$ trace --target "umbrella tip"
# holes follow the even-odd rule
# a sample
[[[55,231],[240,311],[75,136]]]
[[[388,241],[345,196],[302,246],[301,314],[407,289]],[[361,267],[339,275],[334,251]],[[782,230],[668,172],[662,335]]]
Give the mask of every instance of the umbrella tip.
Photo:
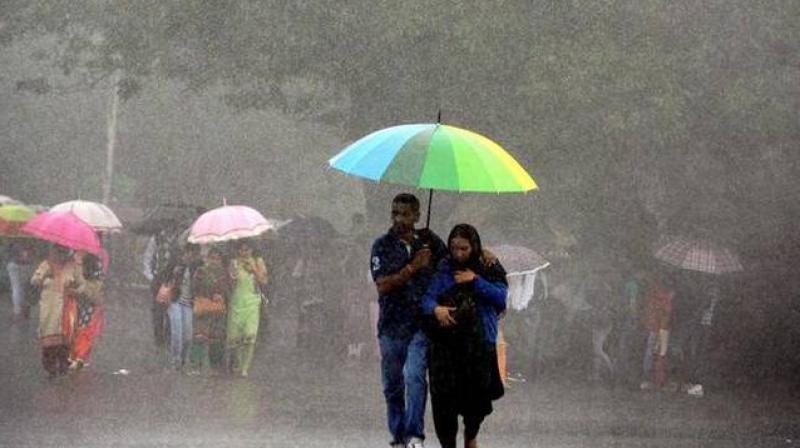
[[[226,197],[223,196],[222,198],[223,202],[223,206],[227,206],[227,202]]]
[[[440,124],[441,122],[441,108],[439,108],[437,115],[437,124]]]

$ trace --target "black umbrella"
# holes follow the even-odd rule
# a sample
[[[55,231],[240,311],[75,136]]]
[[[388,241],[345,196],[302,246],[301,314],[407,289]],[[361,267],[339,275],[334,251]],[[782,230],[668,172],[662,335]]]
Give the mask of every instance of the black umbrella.
[[[318,216],[300,216],[293,219],[278,230],[278,235],[283,239],[295,242],[303,242],[311,244],[319,242],[323,243],[340,237],[339,233],[330,222]]]
[[[205,207],[187,204],[167,204],[160,204],[146,211],[144,217],[139,221],[130,226],[130,230],[135,233],[145,235],[150,235],[155,234],[165,229],[185,228],[190,226],[196,218],[206,211]]]

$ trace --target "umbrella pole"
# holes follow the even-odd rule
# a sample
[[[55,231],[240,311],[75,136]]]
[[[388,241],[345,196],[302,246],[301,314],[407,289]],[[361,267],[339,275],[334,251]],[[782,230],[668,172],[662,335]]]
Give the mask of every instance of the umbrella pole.
[[[430,189],[429,192],[428,208],[426,220],[426,224],[425,229],[429,229],[431,213],[431,208],[433,193],[433,189]]]
[[[431,208],[433,193],[433,188],[429,189],[428,212],[427,210],[426,224],[425,229],[429,229],[430,220],[431,212]],[[439,108],[437,115],[437,125],[441,123],[441,108]]]

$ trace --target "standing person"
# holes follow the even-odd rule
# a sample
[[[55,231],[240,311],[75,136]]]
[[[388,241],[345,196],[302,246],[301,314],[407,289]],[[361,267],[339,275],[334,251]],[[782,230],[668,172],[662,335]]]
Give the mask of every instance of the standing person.
[[[254,250],[249,241],[238,241],[236,245],[236,253],[229,266],[229,274],[233,284],[229,305],[227,321],[226,347],[233,363],[233,371],[243,377],[247,377],[251,366],[259,327],[261,302],[261,288],[266,286],[268,275],[264,260],[260,257],[254,255]]]
[[[34,251],[32,246],[26,242],[22,241],[12,241],[8,247],[9,258],[7,262],[6,267],[10,284],[13,309],[12,322],[17,322],[27,318],[29,315],[29,306],[25,299],[28,286],[28,280],[32,273],[34,266]]]
[[[714,319],[720,299],[720,291],[718,285],[710,285],[701,293],[706,297],[698,298],[703,304],[695,315],[690,317],[690,322],[687,323],[689,333],[685,356],[687,360],[687,377],[686,392],[690,395],[700,397],[704,396],[704,386],[708,388],[708,382],[711,371],[711,365],[710,361]]]
[[[192,326],[193,308],[192,276],[199,264],[199,246],[194,244],[186,244],[181,252],[180,259],[175,265],[168,280],[173,286],[176,292],[167,309],[170,327],[170,340],[169,363],[172,368],[179,370],[183,368],[190,348],[193,332]]]
[[[228,298],[230,291],[230,283],[223,255],[220,249],[213,247],[208,250],[203,263],[194,273],[192,291],[195,297],[193,323],[194,337],[192,345],[191,363],[192,367],[201,371],[204,367],[217,368],[221,366],[223,357],[226,325],[226,311]],[[200,309],[198,305],[206,299],[217,304],[218,309],[213,311]]]
[[[446,248],[440,238],[428,230],[419,231],[414,228],[420,217],[420,202],[413,194],[401,193],[393,199],[391,207],[392,226],[386,234],[375,240],[371,250],[371,273],[379,295],[378,335],[381,355],[381,367],[383,391],[387,407],[388,428],[392,438],[390,446],[418,448],[423,446],[424,436],[424,418],[427,395],[426,369],[427,338],[421,329],[419,312],[420,298],[427,287],[433,274],[432,263],[436,263],[446,252]]]
[[[173,252],[175,240],[178,233],[175,228],[170,227],[161,230],[149,238],[143,257],[143,274],[150,283],[152,300],[151,308],[154,342],[159,349],[165,347],[169,338],[169,317],[167,313],[168,306],[157,302],[155,298],[160,286],[171,278],[171,270],[174,266]]]
[[[38,266],[31,279],[31,284],[41,289],[38,333],[42,351],[42,364],[51,377],[66,373],[68,368],[69,351],[63,328],[63,310],[68,287],[74,284],[76,280],[76,266],[70,256],[70,252],[67,248],[53,244],[49,250],[48,257]]]
[[[641,358],[641,350],[635,344],[640,338],[641,330],[639,322],[644,302],[644,285],[647,275],[643,269],[638,268],[628,272],[628,277],[622,288],[623,302],[619,311],[616,316],[615,326],[618,333],[617,341],[618,363],[619,368],[617,369],[618,377],[623,383],[635,385],[638,378],[637,360]]]
[[[648,335],[644,353],[643,366],[644,381],[640,384],[641,389],[646,390],[655,387],[659,389],[664,387],[666,383],[667,369],[667,353],[673,314],[673,301],[675,293],[666,277],[662,276],[660,280],[650,285],[647,295],[645,311],[643,315],[643,325]]]
[[[430,330],[429,361],[433,418],[437,436],[442,448],[455,448],[458,428],[458,415],[463,416],[465,448],[476,448],[479,429],[485,417],[492,412],[492,401],[502,396],[503,388],[498,368],[496,346],[498,331],[498,316],[505,311],[507,290],[506,272],[497,260],[487,266],[483,259],[481,240],[475,228],[468,224],[459,224],[453,228],[448,238],[449,256],[442,261],[422,301],[422,314],[436,319]]]
[[[586,301],[592,307],[588,310],[589,324],[591,329],[592,351],[592,365],[590,380],[594,382],[600,381],[604,378],[611,380],[615,371],[615,366],[605,349],[607,341],[612,330],[615,311],[615,304],[616,300],[614,291],[612,287],[613,280],[611,270],[593,267],[584,279],[584,286]]]
[[[68,290],[68,301],[76,306],[71,310],[67,309],[65,312],[74,313],[68,324],[65,319],[65,325],[73,325],[68,331],[70,344],[69,368],[79,370],[87,366],[94,342],[101,335],[104,325],[103,301],[104,297],[101,260],[94,255],[78,252],[75,257],[75,262],[79,269],[74,283]]]

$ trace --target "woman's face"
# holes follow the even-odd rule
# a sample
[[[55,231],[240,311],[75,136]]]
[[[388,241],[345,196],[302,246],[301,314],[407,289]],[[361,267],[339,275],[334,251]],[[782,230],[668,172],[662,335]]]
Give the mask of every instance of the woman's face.
[[[455,237],[450,240],[449,246],[451,254],[454,260],[460,263],[464,263],[468,261],[470,257],[472,252],[472,248],[470,242],[466,239],[462,237]]]
[[[252,254],[252,250],[250,246],[243,244],[238,247],[238,254],[241,256],[249,256]]]

